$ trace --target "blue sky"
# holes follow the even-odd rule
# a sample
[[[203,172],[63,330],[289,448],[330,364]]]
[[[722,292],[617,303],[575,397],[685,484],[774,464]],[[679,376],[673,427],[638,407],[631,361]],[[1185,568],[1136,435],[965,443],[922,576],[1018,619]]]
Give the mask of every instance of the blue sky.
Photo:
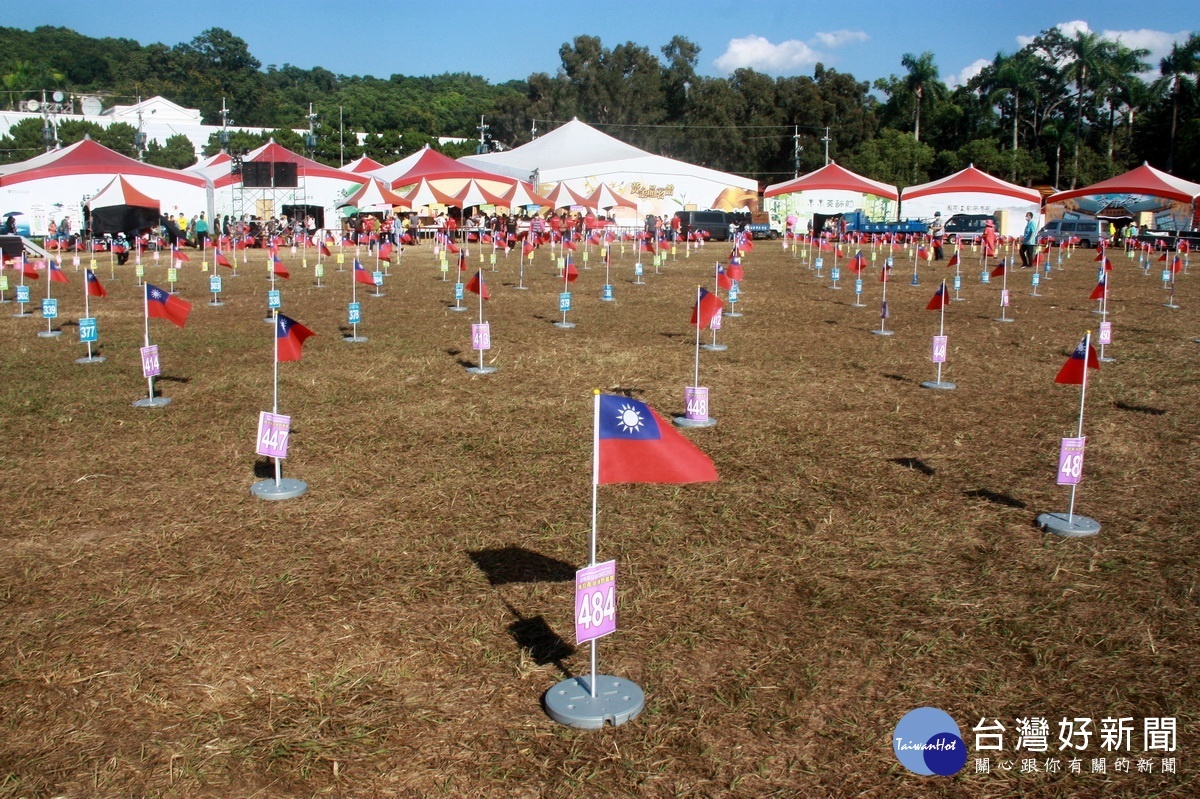
[[[128,37],[143,44],[187,42],[209,27],[226,28],[247,42],[253,55],[265,65],[321,66],[342,75],[425,75],[468,71],[497,83],[539,72],[555,73],[560,64],[559,47],[579,35],[597,35],[608,49],[628,40],[647,47],[656,56],[673,35],[682,35],[701,47],[698,72],[721,77],[742,66],[772,75],[811,74],[816,61],[868,81],[902,72],[902,54],[932,51],[944,81],[952,84],[968,78],[999,51],[1012,52],[1040,31],[1062,24],[1069,32],[1081,26],[1132,45],[1149,48],[1154,65],[1175,41],[1200,28],[1200,1],[1160,0],[1150,5],[1109,0],[1012,0],[1008,2],[950,3],[862,0],[852,3],[763,0],[675,2],[671,0],[611,0],[583,4],[568,0],[507,3],[338,3],[207,0],[199,3],[167,4],[125,0],[100,11],[93,0],[57,0],[48,3],[12,2],[0,16],[0,25],[29,29],[42,25],[64,26],[93,37]]]

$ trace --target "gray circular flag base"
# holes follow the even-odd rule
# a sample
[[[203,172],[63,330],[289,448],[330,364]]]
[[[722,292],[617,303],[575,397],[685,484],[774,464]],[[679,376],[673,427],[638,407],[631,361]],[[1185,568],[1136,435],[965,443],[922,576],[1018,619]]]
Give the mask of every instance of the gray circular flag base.
[[[50,338],[57,337],[62,335],[62,330],[46,330],[44,331],[39,331],[37,335],[43,338]]]
[[[894,335],[894,331],[883,329],[875,329],[871,331],[874,335],[886,336],[890,336]]]
[[[637,717],[644,708],[645,700],[643,690],[631,681],[609,675],[596,675],[596,696],[592,698],[590,689],[591,677],[587,675],[562,680],[545,694],[544,701],[547,714],[556,721],[564,725],[580,729],[601,729],[607,723],[618,726]]]
[[[832,290],[839,290],[843,289],[843,287],[838,285],[832,285],[828,287],[828,288]]]
[[[708,417],[702,420],[696,419],[691,419],[684,416],[675,416],[672,421],[677,427],[694,428],[703,428],[715,426],[717,422],[716,418]]]
[[[276,479],[267,479],[255,483],[249,488],[252,494],[264,500],[284,500],[299,497],[306,493],[308,489],[307,482],[290,478],[280,478],[277,484]]]
[[[1095,309],[1090,312],[1097,315],[1103,315],[1107,312],[1101,310]]]
[[[1088,517],[1077,515],[1069,516],[1063,513],[1042,513],[1037,518],[1038,526],[1044,530],[1065,537],[1085,537],[1098,534],[1101,528],[1098,522]]]
[[[106,361],[106,356],[93,355],[91,356],[85,356],[76,359],[76,363],[80,364],[97,363],[101,363]]]
[[[461,312],[469,310],[466,306],[448,306],[448,310],[456,312]]]
[[[208,305],[212,307],[220,307],[224,306],[224,302],[217,300],[208,301]]]
[[[342,341],[349,343],[358,343],[367,342],[370,338],[363,336],[352,335],[348,336],[344,336]]]
[[[702,350],[711,351],[725,351],[728,349],[728,345],[717,343],[700,344]]]
[[[156,397],[150,397],[137,400],[132,403],[132,407],[155,408],[164,407],[170,403],[171,399],[167,397],[158,396]]]
[[[22,311],[18,312],[12,314],[12,317],[16,318],[20,318],[33,316],[33,311]]]
[[[529,290],[529,287],[522,285],[518,285],[518,286],[511,287],[516,290]]]
[[[734,311],[723,312],[723,316],[727,318],[742,318],[743,314],[739,313],[741,312]]]
[[[602,301],[609,302],[613,302],[615,301],[615,297],[603,297],[603,296],[599,298]]]
[[[1014,319],[1005,317],[1000,317],[998,318],[994,318],[993,321],[998,322],[1007,323],[1011,323],[1015,321]]]
[[[312,285],[312,288],[324,288],[328,287],[328,286],[324,284],[317,283]]]
[[[275,324],[275,316],[267,316],[263,318],[263,322],[267,324]]]
[[[857,307],[855,308],[867,307],[866,304],[859,302],[854,302],[856,303],[852,303],[850,307]]]
[[[493,373],[497,371],[497,367],[487,366],[473,366],[467,368],[466,371],[471,374],[481,375],[485,375]]]
[[[1098,361],[1102,363],[1112,363],[1117,362],[1115,358],[1104,356],[1100,356],[1102,357],[1098,357]]]
[[[557,322],[553,322],[554,326],[560,329],[571,329],[576,327],[575,323],[567,321],[561,321]]]
[[[1163,307],[1166,307],[1170,309],[1178,309],[1180,306],[1174,303],[1168,302],[1170,303],[1162,303]]]
[[[955,383],[943,381],[925,381],[920,384],[921,388],[941,390],[953,390],[957,388]]]
[[[380,292],[378,293],[370,293],[366,296],[373,297],[382,297],[387,296],[386,293]]]
[[[966,298],[958,297],[955,297],[951,298],[951,301],[959,302],[960,301],[966,301]]]

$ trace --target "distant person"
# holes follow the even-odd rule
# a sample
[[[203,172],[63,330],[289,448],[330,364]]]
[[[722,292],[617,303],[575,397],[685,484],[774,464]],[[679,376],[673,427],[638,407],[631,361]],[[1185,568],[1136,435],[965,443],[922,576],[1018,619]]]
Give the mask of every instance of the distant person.
[[[996,232],[994,220],[988,219],[985,223],[985,228],[982,237],[984,257],[994,257],[996,253],[996,248],[998,241],[998,236]]]
[[[1021,269],[1031,268],[1034,257],[1034,252],[1036,245],[1036,234],[1037,230],[1033,218],[1032,212],[1026,212],[1026,224],[1022,235],[1020,247]]]
[[[944,256],[943,247],[943,241],[945,233],[945,227],[940,211],[936,211],[929,230],[932,241],[934,256],[934,260],[939,261],[943,260]]]

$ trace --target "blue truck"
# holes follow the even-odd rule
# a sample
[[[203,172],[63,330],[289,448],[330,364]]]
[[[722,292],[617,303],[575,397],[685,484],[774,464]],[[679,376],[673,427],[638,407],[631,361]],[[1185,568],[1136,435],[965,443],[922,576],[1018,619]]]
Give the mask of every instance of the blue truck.
[[[867,218],[863,212],[856,210],[842,214],[846,231],[873,234],[898,233],[907,234],[926,234],[930,228],[925,221],[915,219],[886,222],[874,222]]]

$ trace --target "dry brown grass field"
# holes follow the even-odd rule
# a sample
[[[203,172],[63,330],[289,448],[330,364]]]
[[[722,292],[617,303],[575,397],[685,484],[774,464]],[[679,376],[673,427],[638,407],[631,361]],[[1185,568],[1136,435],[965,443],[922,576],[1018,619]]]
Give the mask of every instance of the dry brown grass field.
[[[0,305],[3,374],[0,414],[0,797],[1066,797],[1188,797],[1200,794],[1198,529],[1200,276],[1181,274],[1173,311],[1157,276],[1118,256],[1110,303],[1116,361],[1089,376],[1086,459],[1076,510],[1104,525],[1095,538],[1061,539],[1036,529],[1037,513],[1066,510],[1069,490],[1054,483],[1059,437],[1074,434],[1080,389],[1052,382],[1071,349],[1099,320],[1088,297],[1097,277],[1092,251],[1074,252],[1032,298],[1028,270],[1010,272],[1012,324],[997,323],[999,284],[981,285],[976,255],[966,252],[961,297],[946,310],[951,392],[922,390],[938,315],[924,309],[946,267],[922,265],[920,287],[910,287],[911,261],[901,256],[889,289],[891,338],[879,337],[879,270],[865,274],[864,309],[795,254],[763,241],[748,256],[738,317],[718,334],[728,351],[701,354],[701,382],[710,387],[717,426],[685,433],[715,461],[721,480],[693,486],[628,485],[600,487],[600,557],[619,561],[620,629],[600,644],[601,670],[635,680],[648,696],[644,714],[621,727],[579,732],[549,720],[540,699],[563,675],[587,672],[587,649],[574,647],[572,571],[586,563],[590,509],[592,388],[631,393],[670,418],[693,376],[693,294],[728,250],[713,243],[632,285],[634,253],[614,251],[615,304],[598,301],[604,271],[594,255],[574,288],[573,330],[557,330],[559,282],[543,250],[524,273],[528,291],[517,291],[517,253],[487,272],[494,375],[470,376],[473,311],[458,314],[428,246],[408,248],[377,299],[361,295],[365,343],[344,343],[351,274],[329,260],[321,289],[300,257],[284,251],[283,311],[314,330],[301,361],[280,364],[280,410],[294,419],[285,475],[309,483],[305,497],[268,503],[248,491],[265,466],[253,452],[257,412],[271,409],[273,328],[264,323],[266,254],[253,251],[214,309],[195,252],[178,285],[194,306],[185,330],[153,319],[169,407],[140,409],[142,305],[132,266],[98,269],[110,296],[93,302],[105,364],[76,365],[83,273],[66,264],[70,286],[59,285],[61,338],[39,339],[45,320],[11,318],[15,304]],[[1135,718],[1131,759],[1152,758],[1151,773],[1121,773],[1094,736],[1079,774],[975,769],[974,727],[983,717],[1006,725],[1005,759],[1016,763],[1015,719],[1048,716],[1054,755],[1059,718]],[[916,777],[897,763],[889,739],[900,717],[917,706],[941,707],[957,720],[972,755],[957,777]],[[1143,718],[1177,718],[1176,774],[1161,773],[1162,752],[1142,753]],[[165,287],[165,262],[147,262],[147,280]],[[1106,773],[1091,773],[1091,759],[1107,755]]]

